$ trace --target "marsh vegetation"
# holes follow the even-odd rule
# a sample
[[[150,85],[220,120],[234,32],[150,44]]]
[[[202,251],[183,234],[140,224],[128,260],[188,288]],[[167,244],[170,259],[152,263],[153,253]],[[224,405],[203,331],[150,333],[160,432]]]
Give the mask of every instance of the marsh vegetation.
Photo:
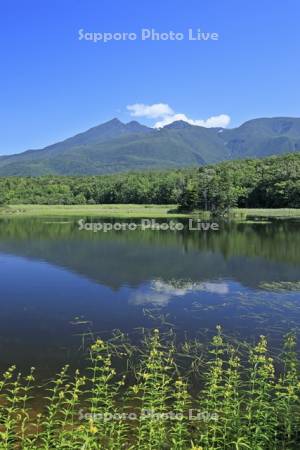
[[[14,366],[5,371],[0,381],[1,397],[0,420],[0,448],[4,450],[78,449],[136,449],[140,450],[237,449],[298,449],[300,441],[300,385],[298,360],[295,335],[291,332],[285,336],[282,351],[278,358],[271,357],[266,338],[262,335],[253,346],[241,342],[234,344],[226,339],[218,325],[216,333],[207,348],[195,340],[178,343],[172,331],[162,333],[157,329],[144,333],[137,348],[121,332],[106,342],[97,338],[90,346],[88,352],[89,368],[82,372],[70,370],[66,364],[56,376],[41,388],[33,368],[23,377]],[[34,399],[39,396],[38,406],[34,406]]]

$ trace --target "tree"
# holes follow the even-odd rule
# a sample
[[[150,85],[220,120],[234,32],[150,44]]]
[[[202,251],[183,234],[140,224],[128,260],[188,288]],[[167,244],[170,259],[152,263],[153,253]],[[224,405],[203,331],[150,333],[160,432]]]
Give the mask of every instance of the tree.
[[[194,180],[187,180],[179,201],[180,205],[180,209],[184,211],[190,211],[197,208],[199,201],[198,203],[199,198],[197,186]]]
[[[2,206],[6,204],[6,199],[3,193],[0,192],[0,206]]]

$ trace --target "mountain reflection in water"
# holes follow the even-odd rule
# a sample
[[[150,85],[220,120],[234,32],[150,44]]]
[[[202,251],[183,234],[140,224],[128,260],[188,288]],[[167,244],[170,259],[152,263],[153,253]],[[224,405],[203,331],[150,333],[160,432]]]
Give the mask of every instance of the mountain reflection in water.
[[[85,331],[84,324],[88,324],[95,331],[107,336],[114,329],[119,328],[130,333],[138,327],[156,325],[145,310],[154,309],[157,315],[165,314],[180,336],[185,332],[196,334],[202,330],[213,331],[217,323],[221,323],[227,332],[243,338],[251,338],[263,332],[274,338],[291,327],[296,328],[300,323],[299,291],[300,257],[299,222],[290,220],[270,223],[222,223],[218,232],[190,231],[186,229],[182,232],[150,231],[95,233],[79,230],[76,219],[15,219],[0,220],[0,297],[1,301],[0,340],[3,367],[9,363],[44,365],[45,371],[59,366],[66,357],[71,361],[77,357],[80,338],[78,334]],[[76,327],[76,316],[81,318]]]

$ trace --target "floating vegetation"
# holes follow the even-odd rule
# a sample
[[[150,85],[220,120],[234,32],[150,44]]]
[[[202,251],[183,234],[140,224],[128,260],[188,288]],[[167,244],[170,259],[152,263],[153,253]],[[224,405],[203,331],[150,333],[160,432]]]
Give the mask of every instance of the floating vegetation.
[[[262,289],[273,291],[281,291],[279,292],[288,291],[300,291],[300,281],[288,282],[290,281],[281,281],[277,282],[273,282],[267,283],[268,282],[260,283],[259,287]]]
[[[84,316],[76,316],[72,321],[71,319],[70,324],[73,325],[91,325],[92,323],[92,321],[88,320],[85,319]]]
[[[2,376],[0,383],[0,448],[4,450],[85,449],[126,450],[251,449],[298,449],[300,444],[300,381],[295,334],[285,336],[280,364],[276,365],[270,356],[266,338],[262,335],[255,346],[228,343],[219,327],[208,348],[207,356],[203,359],[202,346],[193,341],[180,344],[181,356],[191,359],[192,372],[181,367],[177,360],[178,350],[174,333],[170,330],[167,338],[156,329],[145,336],[140,346],[135,349],[135,365],[129,369],[115,370],[116,357],[124,360],[132,356],[133,346],[127,344],[126,338],[120,334],[109,341],[97,340],[89,348],[89,368],[81,374],[77,369],[73,375],[67,364],[39,393],[34,368],[25,376],[18,373],[15,366],[10,367]],[[43,405],[34,408],[34,398],[43,399]],[[193,382],[195,378],[201,378],[201,387],[196,389]]]

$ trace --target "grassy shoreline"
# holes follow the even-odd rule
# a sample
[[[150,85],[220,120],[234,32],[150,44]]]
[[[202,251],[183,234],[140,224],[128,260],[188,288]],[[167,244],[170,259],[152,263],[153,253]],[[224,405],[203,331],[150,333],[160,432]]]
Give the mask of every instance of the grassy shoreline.
[[[271,209],[265,208],[235,208],[231,210],[231,214],[234,219],[240,219],[263,218],[269,219],[274,218],[300,218],[300,209],[292,208],[280,208],[276,209],[270,208]]]
[[[124,218],[139,218],[143,217],[148,218],[166,218],[189,217],[189,214],[183,214],[176,212],[177,205],[156,205],[116,204],[107,204],[103,205],[10,205],[0,208],[0,217],[12,217],[36,216],[45,217],[49,216],[54,217],[64,217],[68,216],[73,217],[91,216],[95,217]]]
[[[188,213],[181,213],[176,211],[177,205],[151,205],[129,204],[114,204],[92,205],[29,205],[7,205],[0,207],[0,217],[67,217],[65,216],[76,217],[89,216],[107,218],[107,217],[122,218],[185,218],[198,216],[207,218],[207,213],[201,211]],[[268,219],[275,218],[300,218],[300,209],[285,208],[279,209],[272,209],[256,208],[252,209],[240,208],[233,208],[230,213],[230,217],[235,220],[245,220],[253,218],[264,218]]]

